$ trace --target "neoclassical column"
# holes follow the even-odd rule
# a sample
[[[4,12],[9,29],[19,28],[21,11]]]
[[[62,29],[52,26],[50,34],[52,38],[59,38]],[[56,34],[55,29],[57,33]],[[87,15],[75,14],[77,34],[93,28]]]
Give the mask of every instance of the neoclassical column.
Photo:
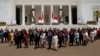
[[[60,10],[59,8],[60,14],[60,23],[63,23],[62,12],[62,5],[60,5]]]
[[[11,13],[12,17],[11,18],[11,24],[16,24],[16,6],[13,0],[10,0],[11,8]]]
[[[22,5],[22,25],[25,25],[25,5]]]
[[[51,16],[50,20],[50,24],[51,26],[53,22],[52,18],[53,10],[53,5],[51,5],[51,11],[50,15],[51,13],[50,17]]]
[[[41,16],[44,17],[44,5],[41,5]],[[45,20],[44,18],[44,22],[45,24]]]
[[[69,25],[72,25],[72,14],[71,5],[69,5]]]
[[[16,7],[13,3],[12,8],[12,16],[11,21],[12,19],[12,24],[16,24],[16,10],[15,12],[16,8],[15,10]]]
[[[35,7],[36,6],[32,5],[32,17],[31,21],[32,19],[32,24],[35,24],[36,20],[35,22],[36,19],[35,18]]]

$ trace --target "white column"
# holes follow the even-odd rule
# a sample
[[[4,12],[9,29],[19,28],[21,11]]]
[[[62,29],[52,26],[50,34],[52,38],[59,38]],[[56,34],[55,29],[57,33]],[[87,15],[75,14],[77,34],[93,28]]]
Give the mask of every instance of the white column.
[[[32,11],[32,16],[33,16],[32,19],[31,18],[32,22],[32,25],[34,21],[34,24],[36,19],[33,18],[34,16],[35,18],[35,11]],[[32,5],[32,9],[35,9],[34,5]]]
[[[77,15],[78,19],[77,17],[77,23],[79,24],[83,24],[84,20],[83,22],[82,15],[82,2],[80,2],[79,4],[78,2],[77,9]]]
[[[15,12],[16,14],[15,9],[16,11],[15,6],[16,7],[13,3],[12,8],[12,19],[11,17],[12,21],[12,24],[16,24],[16,15]]]
[[[50,25],[52,25],[53,20],[52,19],[53,7],[53,5],[51,5],[51,14]]]
[[[69,25],[72,25],[72,16],[71,5],[69,5]]]
[[[25,25],[25,5],[22,5],[22,25]]]
[[[63,20],[62,15],[62,10],[60,12],[60,22],[61,24]],[[62,4],[61,6],[60,4],[60,9],[62,9]]]
[[[11,24],[16,24],[16,6],[13,1],[9,1],[11,2],[11,14],[12,12],[11,16],[12,14],[11,20],[12,20]]]
[[[62,15],[62,10],[60,12],[60,18]],[[60,4],[60,9],[62,9],[62,4],[61,6]]]
[[[41,5],[41,17],[43,13],[43,17],[44,15],[44,5]],[[44,18],[44,22],[45,24],[45,20]]]

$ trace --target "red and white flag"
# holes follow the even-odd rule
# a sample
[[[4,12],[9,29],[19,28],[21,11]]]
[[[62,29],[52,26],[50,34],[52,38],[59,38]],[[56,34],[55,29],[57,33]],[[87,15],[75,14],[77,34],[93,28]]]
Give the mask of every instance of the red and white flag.
[[[38,17],[38,23],[44,23],[44,14],[42,12],[42,15]]]
[[[52,23],[58,23],[58,17],[56,16],[52,13]]]

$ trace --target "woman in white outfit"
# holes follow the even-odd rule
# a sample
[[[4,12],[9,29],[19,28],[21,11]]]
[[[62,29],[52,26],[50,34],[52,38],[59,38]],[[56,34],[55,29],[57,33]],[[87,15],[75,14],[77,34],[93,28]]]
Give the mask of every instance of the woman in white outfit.
[[[90,39],[92,43],[94,40],[95,34],[94,30],[91,30],[90,35]]]
[[[89,32],[85,31],[83,33],[83,41],[84,41],[83,45],[86,46],[87,46],[89,39],[88,33]]]
[[[53,37],[54,44],[54,47],[57,52],[58,46],[58,37],[55,33]]]
[[[42,34],[40,36],[41,47],[44,48],[46,46],[44,46],[46,42],[46,35],[43,31]]]
[[[98,39],[97,38],[97,31],[98,30],[94,29],[94,40]]]

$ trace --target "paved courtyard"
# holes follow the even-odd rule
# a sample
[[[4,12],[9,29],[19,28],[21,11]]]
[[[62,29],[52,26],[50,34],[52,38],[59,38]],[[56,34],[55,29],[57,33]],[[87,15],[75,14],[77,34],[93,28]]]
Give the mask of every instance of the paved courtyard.
[[[16,46],[9,46],[9,44],[5,43],[7,44],[1,44],[0,42],[0,56],[100,56],[100,40],[98,40],[93,43],[89,43],[88,46],[75,46],[71,47],[67,46],[66,48],[62,48],[57,51],[57,52],[53,50],[47,50],[47,47],[42,49],[40,48],[35,50],[34,47],[34,45],[28,47],[30,48],[26,49],[22,48],[20,49],[16,49]]]

